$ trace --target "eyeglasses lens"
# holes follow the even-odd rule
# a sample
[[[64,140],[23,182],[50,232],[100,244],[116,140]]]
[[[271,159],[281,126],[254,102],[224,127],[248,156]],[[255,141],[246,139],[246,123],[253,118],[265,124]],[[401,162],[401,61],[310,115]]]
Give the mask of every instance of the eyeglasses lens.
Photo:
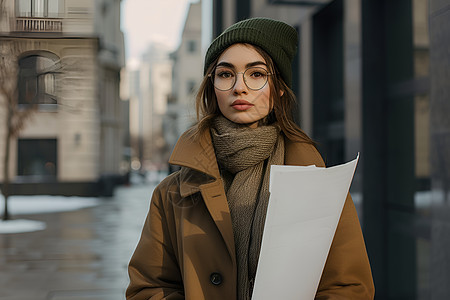
[[[231,89],[235,85],[237,78],[237,73],[233,69],[225,67],[217,67],[212,77],[214,86],[218,89],[225,91]],[[267,82],[268,78],[268,72],[264,68],[258,67],[252,67],[245,70],[243,74],[243,78],[245,83],[248,88],[254,90],[258,90],[264,87]]]

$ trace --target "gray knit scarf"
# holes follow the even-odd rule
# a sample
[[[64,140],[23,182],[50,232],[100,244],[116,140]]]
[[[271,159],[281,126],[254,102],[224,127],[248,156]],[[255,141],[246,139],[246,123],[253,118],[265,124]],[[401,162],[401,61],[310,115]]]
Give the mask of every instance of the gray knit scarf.
[[[215,118],[211,132],[215,151],[225,188],[232,221],[236,249],[237,265],[237,294],[238,300],[250,300],[257,267],[261,244],[269,195],[269,171],[271,165],[284,164],[284,140],[277,125],[260,126],[254,129],[244,125],[234,123],[222,116]]]

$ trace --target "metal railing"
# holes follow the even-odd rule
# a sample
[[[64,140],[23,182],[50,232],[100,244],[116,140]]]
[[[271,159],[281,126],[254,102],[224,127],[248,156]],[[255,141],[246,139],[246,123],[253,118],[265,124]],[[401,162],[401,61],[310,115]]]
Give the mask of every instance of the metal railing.
[[[62,19],[36,18],[16,18],[14,30],[24,32],[62,32]]]

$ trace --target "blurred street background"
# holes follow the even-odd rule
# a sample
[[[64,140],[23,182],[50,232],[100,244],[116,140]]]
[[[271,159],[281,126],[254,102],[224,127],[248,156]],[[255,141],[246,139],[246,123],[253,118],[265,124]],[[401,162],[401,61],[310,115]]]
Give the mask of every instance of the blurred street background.
[[[351,189],[363,230],[376,288],[376,299],[409,300],[450,299],[450,32],[450,0],[102,0],[86,1],[64,0],[0,0],[0,214],[0,300],[34,299],[122,299],[128,279],[126,265],[138,239],[154,186],[166,175],[178,169],[166,163],[178,137],[195,122],[195,94],[203,78],[203,58],[210,41],[236,21],[252,17],[267,17],[281,20],[295,27],[299,34],[299,51],[292,64],[294,93],[298,96],[298,106],[294,114],[301,128],[315,140],[328,167],[354,159],[359,152],[360,159]]]
[[[125,290],[128,284],[127,264],[139,239],[148,208],[151,195],[154,185],[148,184],[139,184],[131,186],[120,187],[116,189],[113,197],[98,199],[94,206],[70,211],[22,215],[18,214],[13,218],[44,222],[47,228],[34,232],[10,234],[0,234],[0,299],[17,300],[31,299],[36,300],[104,300],[108,299],[115,300],[124,299]]]

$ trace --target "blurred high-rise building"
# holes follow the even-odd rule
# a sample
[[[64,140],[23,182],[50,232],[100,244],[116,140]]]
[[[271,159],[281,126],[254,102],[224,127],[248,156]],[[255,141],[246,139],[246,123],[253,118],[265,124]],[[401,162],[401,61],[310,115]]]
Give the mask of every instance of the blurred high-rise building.
[[[164,134],[170,153],[178,138],[182,133],[196,122],[195,105],[195,96],[201,82],[203,72],[202,49],[201,44],[202,32],[201,1],[190,3],[181,36],[181,41],[177,49],[170,55],[174,61],[172,72],[173,76],[172,94],[167,107],[167,112],[164,121]]]
[[[130,138],[131,146],[132,166],[134,170],[138,170],[144,173],[150,170],[157,170],[166,169],[168,156],[167,151],[167,146],[163,134],[163,121],[167,108],[167,103],[170,97],[172,85],[172,67],[173,63],[170,57],[170,50],[166,45],[156,42],[152,42],[139,61],[132,62],[127,64],[126,73],[126,78],[127,84],[124,88],[130,103]]]

